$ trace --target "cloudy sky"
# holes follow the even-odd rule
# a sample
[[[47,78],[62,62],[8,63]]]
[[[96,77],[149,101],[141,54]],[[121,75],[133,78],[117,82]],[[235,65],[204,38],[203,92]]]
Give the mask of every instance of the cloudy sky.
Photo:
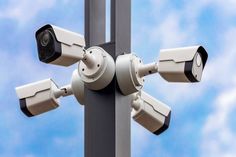
[[[156,136],[147,131],[132,120],[132,157],[172,157],[176,156],[187,157],[236,157],[236,118],[234,114],[236,110],[236,75],[235,71],[236,43],[236,0],[147,0],[143,1],[133,0],[132,13],[132,52],[140,56],[146,63],[157,60],[160,49],[194,45],[203,45],[209,53],[209,59],[201,83],[193,84],[178,84],[168,83],[156,75],[147,77],[144,90],[172,107],[173,114],[170,129],[160,136]],[[47,78],[52,78],[61,86],[67,84],[76,65],[69,68],[60,67],[51,65],[46,65],[38,61],[34,33],[39,27],[47,23],[51,23],[82,34],[84,29],[83,24],[83,0],[49,0],[45,1],[39,0],[1,0],[0,5],[0,70],[1,74],[0,81],[0,112],[0,157],[63,157],[67,156],[74,157],[83,157],[83,132],[84,108],[76,102],[74,96],[61,99],[61,107],[51,112],[30,119],[25,117],[20,111],[18,101],[14,89],[17,86]]]

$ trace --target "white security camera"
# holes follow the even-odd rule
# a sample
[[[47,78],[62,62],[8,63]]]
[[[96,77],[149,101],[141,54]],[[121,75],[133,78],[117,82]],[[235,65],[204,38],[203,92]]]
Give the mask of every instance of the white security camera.
[[[202,73],[206,63],[208,56],[208,55],[205,49],[201,46],[195,46],[193,47],[188,47],[172,49],[165,49],[160,51],[160,55],[159,59],[158,70],[159,74],[166,80],[170,82],[197,82],[201,81]]]
[[[193,46],[195,47],[190,47],[175,49],[161,50],[160,55],[160,61],[147,64],[143,64],[142,60],[133,54],[127,54],[118,56],[116,62],[116,75],[120,90],[122,94],[127,95],[135,93],[142,89],[144,82],[144,76],[145,76],[159,72],[162,77],[166,80],[172,82],[199,82],[201,79],[203,70],[205,66],[208,56],[206,50],[201,46]]]
[[[21,109],[26,115],[30,117],[49,111],[58,107],[59,105],[59,101],[56,96],[55,93],[59,90],[56,84],[50,79],[46,79],[41,81],[29,84],[19,87],[16,88],[16,92],[20,100],[20,105]]]
[[[57,85],[51,79],[47,79],[45,80],[44,80],[29,84],[19,87],[16,88],[16,92],[20,101],[20,107],[23,113],[29,117],[35,116],[57,108],[59,105],[59,100],[58,98],[62,96],[67,96],[72,94],[72,90],[70,85],[66,86],[63,87],[59,89]]]
[[[151,132],[157,135],[161,134],[162,133],[166,130],[168,129],[170,121],[171,115],[171,108],[159,101],[154,98],[146,93],[142,91],[138,92],[139,93],[134,94],[134,98],[131,103],[133,108],[132,113],[132,115],[133,119],[145,128]]]
[[[56,26],[50,25],[45,25],[36,32],[36,38],[38,50],[38,55],[41,62],[64,66],[69,66],[77,62],[83,58],[84,56],[85,39],[82,35],[60,28]]]
[[[85,48],[85,42],[84,37],[76,33],[68,31],[64,29],[51,25],[45,25],[36,32],[36,37],[38,49],[38,55],[41,62],[65,66],[69,66],[79,61],[79,67],[78,69],[79,75],[83,82],[86,87],[92,90],[100,90],[106,87],[112,80],[114,76],[115,72],[115,64],[113,59],[105,50],[100,47],[96,46],[92,47],[87,50]]]

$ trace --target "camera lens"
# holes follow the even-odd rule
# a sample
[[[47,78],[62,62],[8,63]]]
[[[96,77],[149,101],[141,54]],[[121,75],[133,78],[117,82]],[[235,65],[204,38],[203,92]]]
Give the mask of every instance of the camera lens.
[[[49,46],[47,45],[49,44],[51,40],[51,36],[50,32],[46,30],[47,31],[45,31],[42,33],[40,42],[43,47]]]
[[[61,47],[61,43],[58,41],[57,40],[56,36],[52,27],[48,25],[47,25],[43,27],[36,32],[36,39],[38,51],[38,54],[39,60],[45,63],[48,63],[52,62],[61,56],[61,51],[62,51]]]
[[[196,63],[198,67],[200,67],[202,63],[202,59],[200,54],[198,52],[196,58]]]

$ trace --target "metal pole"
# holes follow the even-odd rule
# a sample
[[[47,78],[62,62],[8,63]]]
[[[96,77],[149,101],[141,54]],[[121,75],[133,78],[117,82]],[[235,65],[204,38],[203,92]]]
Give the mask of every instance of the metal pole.
[[[105,43],[105,39],[106,23],[106,0],[85,0],[85,38],[87,47],[88,47]]]
[[[85,157],[131,157],[130,144],[130,106],[129,98],[122,95],[121,96],[115,77],[111,84],[106,88],[100,91],[92,91],[85,88]],[[129,53],[130,51],[131,14],[131,0],[111,0],[111,42],[105,44],[105,0],[85,0],[85,35],[87,47],[88,46],[100,45],[102,47],[116,59],[117,56],[125,53]]]

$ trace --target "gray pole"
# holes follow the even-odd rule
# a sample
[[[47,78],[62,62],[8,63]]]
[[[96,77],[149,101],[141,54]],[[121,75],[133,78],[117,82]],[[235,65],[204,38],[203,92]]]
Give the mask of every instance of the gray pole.
[[[111,84],[106,88],[100,91],[93,91],[86,89],[85,90],[85,157],[131,157],[130,144],[130,105],[128,98],[120,94],[115,77]],[[130,47],[131,39],[131,0],[111,0],[111,42],[105,43],[105,4],[105,0],[85,0],[85,37],[87,46],[101,45],[115,60],[118,55],[125,53],[130,53],[131,45]]]

